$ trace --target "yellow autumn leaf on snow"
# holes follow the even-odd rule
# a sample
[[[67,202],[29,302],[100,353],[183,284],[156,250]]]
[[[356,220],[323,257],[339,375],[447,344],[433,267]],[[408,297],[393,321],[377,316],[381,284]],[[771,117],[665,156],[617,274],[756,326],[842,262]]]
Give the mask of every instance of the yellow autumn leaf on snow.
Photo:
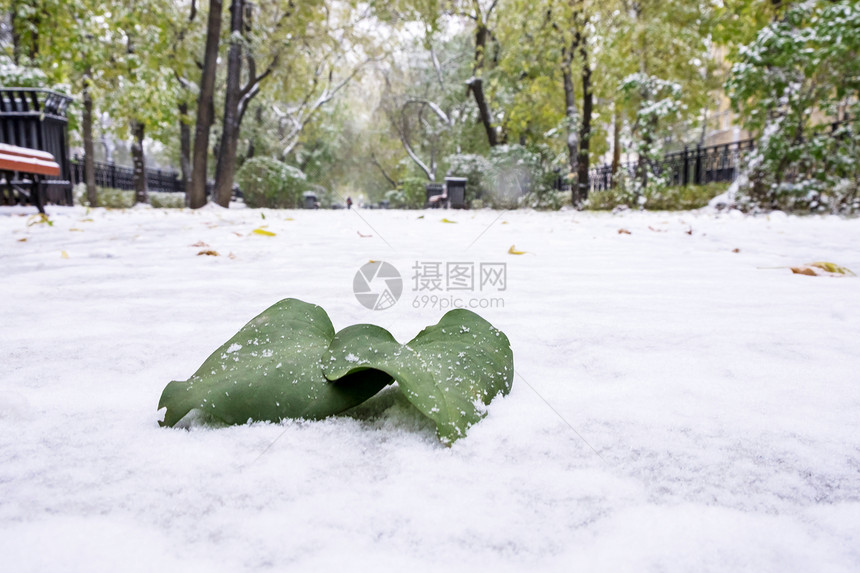
[[[452,220],[446,219],[448,218],[445,218],[441,219],[441,222],[446,223],[452,223],[456,224],[457,222]]]
[[[65,259],[69,259],[70,258],[68,253],[64,250],[62,250],[61,253],[61,258]]]
[[[516,250],[515,245],[511,245],[511,246],[508,251],[508,254],[515,255],[520,255],[527,254],[527,252],[526,251],[522,251]]]
[[[856,274],[849,269],[831,262],[815,262],[795,267],[789,267],[794,274],[800,274],[810,276],[828,276],[835,277],[856,276]]]
[[[266,230],[262,228],[257,228],[252,231],[253,235],[254,234],[265,236],[276,236],[276,233]]]

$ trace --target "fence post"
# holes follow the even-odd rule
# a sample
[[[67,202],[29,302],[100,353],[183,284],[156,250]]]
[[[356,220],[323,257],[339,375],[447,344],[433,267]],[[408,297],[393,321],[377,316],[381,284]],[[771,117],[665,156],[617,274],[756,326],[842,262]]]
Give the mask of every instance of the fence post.
[[[687,186],[689,181],[689,176],[688,178],[689,170],[689,153],[688,146],[685,145],[684,150],[683,168],[682,181],[682,186]]]
[[[115,189],[117,188],[116,177],[116,167],[115,163],[111,162],[108,166],[110,186],[111,188]]]
[[[695,165],[694,182],[695,185],[699,185],[702,184],[701,170],[702,160],[702,151],[701,144],[697,144]]]

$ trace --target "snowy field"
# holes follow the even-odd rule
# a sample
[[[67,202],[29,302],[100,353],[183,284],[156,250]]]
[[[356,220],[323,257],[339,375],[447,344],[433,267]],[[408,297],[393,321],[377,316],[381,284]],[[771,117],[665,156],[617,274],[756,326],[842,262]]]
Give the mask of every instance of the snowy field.
[[[271,211],[208,208],[198,212],[143,209],[116,211],[48,207],[54,225],[36,223],[31,209],[0,208],[0,560],[3,571],[411,571],[816,571],[860,571],[860,279],[793,275],[788,266],[830,260],[860,273],[860,220],[676,213],[622,214],[509,212]],[[493,305],[478,312],[510,336],[517,375],[510,395],[491,404],[488,417],[450,448],[440,445],[430,424],[391,389],[348,416],[319,421],[217,428],[161,429],[156,404],[167,382],[188,378],[208,355],[259,312],[282,298],[295,297],[324,306],[336,327],[374,321],[404,342],[445,313],[424,290],[416,290],[412,276],[430,263],[506,264],[506,288],[466,293],[468,304]],[[394,307],[379,312],[362,307],[352,293],[354,273],[370,259],[391,262],[403,276],[403,295]]]

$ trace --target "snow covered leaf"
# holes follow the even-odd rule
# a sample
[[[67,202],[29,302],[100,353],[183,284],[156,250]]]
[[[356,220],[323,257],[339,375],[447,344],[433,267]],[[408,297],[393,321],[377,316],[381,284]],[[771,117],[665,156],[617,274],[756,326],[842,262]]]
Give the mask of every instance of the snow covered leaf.
[[[276,233],[266,230],[262,228],[257,228],[252,231],[253,235],[254,234],[265,236],[276,236]]]
[[[262,312],[213,353],[187,381],[171,381],[163,391],[158,408],[167,408],[162,425],[173,426],[193,409],[199,409],[206,415],[228,424],[239,424],[250,420],[275,422],[288,418],[321,419],[346,410],[362,402],[391,382],[391,377],[379,371],[359,372],[334,384],[324,377],[320,361],[336,334],[329,318],[321,307],[295,299],[284,299]]]
[[[339,384],[346,384],[342,376],[373,370],[383,371],[394,378],[405,396],[416,408],[435,422],[439,439],[448,444],[464,436],[469,428],[486,416],[485,406],[496,396],[510,392],[513,378],[513,356],[507,336],[478,315],[465,309],[455,309],[445,314],[438,324],[426,328],[407,344],[400,345],[388,331],[375,325],[363,324],[348,327],[338,332],[323,363],[326,376],[331,380],[340,380]]]
[[[847,276],[857,276],[851,270],[831,262],[816,262],[796,267],[790,267],[794,274],[800,274],[810,276],[834,276],[838,277]]]
[[[219,256],[219,253],[214,250],[208,249],[206,250],[202,250],[196,254],[198,255],[196,256],[204,256],[202,255],[211,256]]]

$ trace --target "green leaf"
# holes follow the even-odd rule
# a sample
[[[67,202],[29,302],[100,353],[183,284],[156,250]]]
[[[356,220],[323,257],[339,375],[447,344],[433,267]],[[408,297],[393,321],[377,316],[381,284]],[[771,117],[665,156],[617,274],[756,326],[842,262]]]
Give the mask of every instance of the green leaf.
[[[213,353],[187,381],[171,381],[163,391],[158,407],[167,409],[162,425],[173,426],[193,409],[199,409],[205,414],[228,424],[237,424],[249,421],[278,421],[288,418],[321,419],[344,411],[362,402],[391,382],[391,377],[381,372],[370,370],[355,373],[336,382],[330,382],[324,377],[320,361],[335,335],[331,320],[321,307],[293,299],[284,299],[262,312]]]
[[[388,331],[375,325],[361,324],[345,328],[336,335],[323,362],[326,378],[343,381],[342,377],[372,370],[385,372],[397,381],[406,398],[420,411],[435,422],[439,439],[448,444],[464,436],[469,428],[486,416],[485,406],[496,396],[510,392],[513,376],[513,356],[507,337],[483,318],[468,310],[456,309],[445,314],[438,324],[426,328],[407,344],[400,345]]]

